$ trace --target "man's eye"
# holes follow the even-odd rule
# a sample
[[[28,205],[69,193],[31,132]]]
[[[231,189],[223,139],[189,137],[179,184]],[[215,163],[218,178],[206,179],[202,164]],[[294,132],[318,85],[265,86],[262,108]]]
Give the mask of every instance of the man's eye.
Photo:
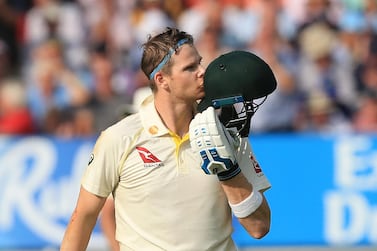
[[[197,65],[193,65],[188,67],[187,66],[187,70],[192,71],[196,70],[198,66]]]

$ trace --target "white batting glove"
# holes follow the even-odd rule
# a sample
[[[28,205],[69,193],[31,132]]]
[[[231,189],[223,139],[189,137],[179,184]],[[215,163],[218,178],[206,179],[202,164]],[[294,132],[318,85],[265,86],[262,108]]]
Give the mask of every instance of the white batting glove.
[[[213,107],[208,107],[205,111],[197,114],[191,122],[189,130],[190,136],[190,143],[193,150],[199,154],[202,160],[201,167],[206,174],[217,174],[220,180],[227,180],[237,175],[241,170],[239,167],[235,157],[235,149],[238,145],[238,141],[230,135],[226,128],[222,125],[217,116]]]

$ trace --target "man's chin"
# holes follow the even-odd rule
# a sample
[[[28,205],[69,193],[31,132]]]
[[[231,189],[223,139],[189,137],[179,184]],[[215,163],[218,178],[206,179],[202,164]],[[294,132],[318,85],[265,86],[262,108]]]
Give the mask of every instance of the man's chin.
[[[198,96],[198,100],[199,98],[200,100],[204,98],[205,94],[204,90],[205,89],[201,90]]]

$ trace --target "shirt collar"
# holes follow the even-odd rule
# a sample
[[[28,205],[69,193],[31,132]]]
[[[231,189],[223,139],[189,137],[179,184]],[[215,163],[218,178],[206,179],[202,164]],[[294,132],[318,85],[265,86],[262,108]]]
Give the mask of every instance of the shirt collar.
[[[164,124],[159,115],[154,105],[154,100],[153,95],[149,95],[141,104],[139,113],[140,113],[142,124],[146,132],[150,135],[154,137],[156,137],[164,135],[169,133],[168,129]]]

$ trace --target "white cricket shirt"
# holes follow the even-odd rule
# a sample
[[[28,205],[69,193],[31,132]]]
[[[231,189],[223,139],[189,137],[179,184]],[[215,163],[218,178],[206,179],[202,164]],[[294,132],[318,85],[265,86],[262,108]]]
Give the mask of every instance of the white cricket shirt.
[[[94,147],[91,161],[82,179],[82,186],[88,191],[99,196],[106,197],[113,193],[115,203],[116,219],[116,238],[121,244],[121,251],[129,250],[142,251],[166,250],[177,251],[197,251],[205,250],[228,251],[237,250],[231,237],[232,231],[232,215],[227,200],[216,175],[206,175],[200,167],[200,158],[191,150],[188,134],[182,139],[168,130],[164,125],[155,109],[152,95],[142,103],[139,113],[129,116],[102,132]],[[270,184],[259,168],[242,169],[257,190],[270,188]],[[240,166],[251,166],[250,146],[247,139],[242,141],[239,154],[246,153],[240,162]]]

